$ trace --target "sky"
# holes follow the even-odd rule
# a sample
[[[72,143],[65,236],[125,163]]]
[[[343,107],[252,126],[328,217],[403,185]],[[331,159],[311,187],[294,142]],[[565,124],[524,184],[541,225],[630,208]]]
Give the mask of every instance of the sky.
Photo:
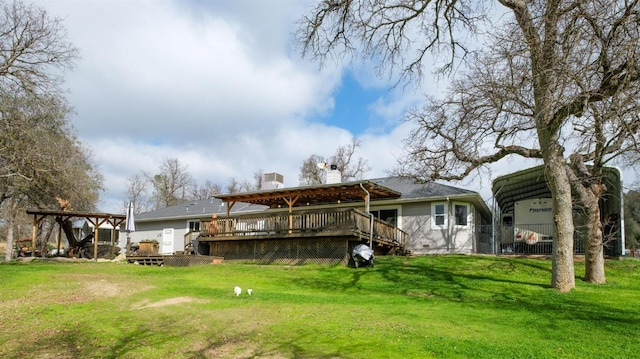
[[[36,0],[50,15],[61,18],[68,32],[68,39],[81,52],[76,67],[66,74],[67,99],[76,110],[70,119],[81,141],[91,149],[93,161],[104,178],[104,188],[98,210],[112,213],[124,213],[127,177],[143,172],[154,174],[165,160],[177,158],[201,186],[208,180],[224,187],[230,178],[250,181],[256,171],[281,173],[287,187],[297,186],[299,169],[304,159],[314,154],[329,158],[339,146],[349,144],[354,137],[362,143],[356,155],[367,160],[370,167],[367,178],[386,177],[402,154],[402,143],[413,125],[402,120],[406,110],[421,104],[426,94],[436,94],[444,85],[425,78],[420,87],[393,87],[391,81],[374,77],[371,63],[356,61],[352,63],[330,62],[322,65],[300,56],[293,40],[297,20],[308,11],[312,0],[220,0]],[[489,173],[454,185],[478,191],[487,202],[491,200],[491,179],[523,168],[527,162],[513,159],[497,166]]]

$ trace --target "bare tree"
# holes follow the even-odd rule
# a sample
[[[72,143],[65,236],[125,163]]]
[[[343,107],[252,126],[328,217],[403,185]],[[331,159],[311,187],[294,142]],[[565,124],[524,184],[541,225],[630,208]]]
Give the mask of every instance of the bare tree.
[[[175,159],[166,159],[161,165],[159,169],[160,173],[153,175],[145,174],[146,178],[149,180],[153,187],[153,198],[157,209],[175,205],[185,202],[189,199],[190,189],[193,188],[194,182],[193,178],[187,171],[187,166],[180,163],[179,160]]]
[[[67,40],[66,30],[59,18],[50,17],[44,9],[31,5],[27,5],[20,1],[0,1],[0,91],[7,93],[24,92],[35,94],[59,93],[59,86],[63,81],[62,72],[57,70],[71,69],[78,56],[78,51]]]
[[[228,182],[225,188],[227,194],[228,193],[236,193],[241,192],[242,188],[242,187],[241,183],[234,177],[230,177],[232,178],[229,178]]]
[[[34,175],[51,167],[44,161],[36,165],[34,161],[38,154],[32,149],[38,144],[51,136],[40,138],[37,131],[47,128],[58,130],[66,126],[65,117],[70,110],[63,97],[61,88],[63,71],[71,68],[78,54],[77,50],[66,40],[66,31],[59,19],[49,17],[44,9],[27,5],[19,1],[8,2],[0,1],[0,100],[2,116],[2,141],[0,145],[0,178],[7,180],[14,178],[21,178],[28,181],[33,180]],[[6,197],[0,195],[0,203]]]
[[[212,183],[210,180],[206,180],[204,186],[194,186],[194,189],[191,195],[191,198],[197,200],[209,199],[215,195],[222,193],[222,189],[221,189],[220,185]]]
[[[326,163],[327,161],[324,157],[316,154],[311,155],[311,156],[304,160],[299,173],[299,184],[303,186],[308,185],[313,185],[322,184],[323,180],[323,169],[317,166],[321,163]]]
[[[350,144],[339,146],[333,156],[327,158],[314,154],[304,160],[300,168],[299,179],[300,185],[305,185],[322,184],[323,169],[317,166],[320,163],[325,163],[329,165],[335,165],[337,169],[341,172],[341,177],[343,181],[348,181],[361,179],[365,173],[369,171],[368,161],[362,157],[354,158],[355,153],[360,146],[360,141],[354,138]]]
[[[254,173],[253,177],[254,183],[253,190],[255,190],[256,191],[261,189],[262,187],[264,175],[264,170],[260,169],[259,169],[255,172]]]
[[[126,188],[126,196],[127,200],[123,202],[123,212],[126,213],[129,203],[133,203],[134,213],[137,214],[150,210],[151,205],[148,193],[150,183],[147,177],[140,173],[127,177]]]
[[[426,54],[446,51],[451,57],[440,70],[448,71],[461,53],[466,57],[466,70],[452,81],[448,93],[442,99],[428,98],[426,106],[412,111],[407,118],[417,126],[406,142],[407,155],[400,163],[399,172],[424,181],[463,178],[486,165],[512,155],[543,160],[554,203],[555,234],[554,238],[551,285],[563,293],[575,287],[573,252],[572,187],[586,172],[576,172],[581,166],[570,164],[570,156],[575,162],[595,160],[593,151],[584,151],[579,145],[590,140],[594,148],[611,145],[604,153],[608,161],[627,151],[636,151],[636,116],[629,114],[617,118],[628,131],[610,131],[611,121],[601,124],[616,137],[612,140],[601,138],[597,131],[579,125],[587,119],[599,117],[593,109],[611,101],[629,108],[635,108],[640,71],[638,61],[639,1],[561,0],[497,0],[500,5],[512,15],[499,24],[490,23],[490,9],[477,2],[446,0],[411,1],[407,0],[386,1],[324,0],[302,22],[298,36],[303,53],[321,59],[355,49],[380,62],[380,71],[400,69],[400,79],[421,79]],[[487,45],[473,54],[463,42],[465,29],[468,33],[485,35]],[[596,188],[590,192],[597,197],[600,190]],[[595,282],[602,282],[602,277],[596,274]],[[483,33],[482,29],[491,29],[491,33]]]

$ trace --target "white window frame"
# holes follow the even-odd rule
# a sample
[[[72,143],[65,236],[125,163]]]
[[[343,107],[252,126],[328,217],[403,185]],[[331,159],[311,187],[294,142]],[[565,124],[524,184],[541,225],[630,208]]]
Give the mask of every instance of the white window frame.
[[[402,216],[402,207],[398,206],[382,206],[380,207],[373,207],[369,210],[372,212],[378,212],[385,210],[395,210],[396,212],[396,221],[395,225],[396,227],[401,228]]]
[[[431,212],[432,224],[434,227],[441,228],[446,228],[448,224],[448,207],[446,202],[433,202],[431,206]],[[438,205],[442,205],[444,209],[443,213],[436,213],[436,209]],[[442,216],[444,220],[443,219],[443,224],[437,224],[437,217],[440,217],[438,216]]]
[[[469,204],[467,203],[455,202],[451,205],[453,205],[453,217],[454,223],[453,221],[454,226],[460,228],[464,228],[469,227],[471,219],[471,209]],[[464,207],[466,208],[466,224],[463,225],[457,224],[457,221],[458,217],[455,210],[457,206]]]
[[[199,228],[202,224],[200,220],[187,220],[186,225],[186,233],[189,233],[191,228],[190,223],[195,222],[201,223],[199,224]],[[198,232],[202,229],[200,227]]]

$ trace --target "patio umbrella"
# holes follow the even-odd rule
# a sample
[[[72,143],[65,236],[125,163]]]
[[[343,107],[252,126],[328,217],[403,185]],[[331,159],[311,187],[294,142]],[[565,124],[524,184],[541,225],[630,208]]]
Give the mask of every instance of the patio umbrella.
[[[135,227],[134,212],[133,204],[134,203],[130,202],[127,209],[125,231],[127,232],[127,236],[126,255],[130,254],[130,233],[135,231]]]

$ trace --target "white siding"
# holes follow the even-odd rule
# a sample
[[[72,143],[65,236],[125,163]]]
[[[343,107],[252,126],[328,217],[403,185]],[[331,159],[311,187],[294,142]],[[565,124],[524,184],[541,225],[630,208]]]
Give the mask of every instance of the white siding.
[[[476,237],[475,232],[475,209],[472,204],[465,202],[448,202],[427,202],[404,204],[402,207],[402,224],[401,229],[407,232],[407,250],[416,255],[429,254],[462,253],[475,253],[475,241]],[[432,203],[445,203],[447,216],[446,226],[437,226],[432,217]],[[466,205],[468,209],[467,226],[459,226],[455,225],[453,208],[455,204],[462,205]]]
[[[187,223],[187,219],[177,219],[179,220],[152,222],[136,222],[136,231],[131,233],[130,236],[131,243],[138,243],[142,240],[149,239],[157,240],[160,244],[162,241],[163,228],[174,228],[174,237],[173,252],[184,250],[184,236],[187,232],[186,227]],[[126,241],[127,233],[121,230],[118,243],[121,248],[126,248]]]

